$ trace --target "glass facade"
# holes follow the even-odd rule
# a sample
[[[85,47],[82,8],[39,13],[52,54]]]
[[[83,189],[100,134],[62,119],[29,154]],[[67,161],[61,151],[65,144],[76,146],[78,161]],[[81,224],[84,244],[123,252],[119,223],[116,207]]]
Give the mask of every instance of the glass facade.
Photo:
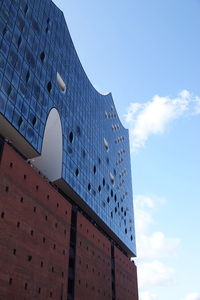
[[[50,110],[55,107],[58,112],[61,120],[63,141],[62,178],[69,185],[120,239],[130,250],[134,254],[136,254],[132,193],[128,130],[124,128],[120,121],[115,108],[111,93],[105,96],[98,93],[90,83],[82,67],[74,47],[62,12],[49,0],[0,0],[0,113],[24,138],[37,152],[41,154],[45,126]]]

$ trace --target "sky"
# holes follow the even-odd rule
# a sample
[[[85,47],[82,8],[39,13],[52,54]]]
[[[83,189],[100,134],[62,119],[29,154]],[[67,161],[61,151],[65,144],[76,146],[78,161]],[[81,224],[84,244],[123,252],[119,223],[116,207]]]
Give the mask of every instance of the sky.
[[[129,128],[130,134],[132,173],[136,227],[137,251],[138,256],[135,261],[137,265],[140,300],[200,300],[200,232],[200,183],[200,141],[199,137],[200,123],[200,84],[199,80],[200,66],[200,36],[199,32],[200,24],[200,0],[127,0],[123,1],[109,0],[54,0],[55,4],[63,11],[77,52],[83,66],[90,80],[97,90],[102,93],[111,92],[120,118],[125,127]]]

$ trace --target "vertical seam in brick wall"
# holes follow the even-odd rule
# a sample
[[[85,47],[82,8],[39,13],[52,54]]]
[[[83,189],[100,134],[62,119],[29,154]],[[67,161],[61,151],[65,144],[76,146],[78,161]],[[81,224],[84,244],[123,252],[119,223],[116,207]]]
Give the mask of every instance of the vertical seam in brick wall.
[[[68,269],[68,287],[67,300],[74,300],[74,293],[75,275],[76,257],[76,243],[77,225],[77,208],[78,207],[74,206],[72,208],[71,220],[70,237],[69,262]]]
[[[1,164],[1,160],[4,146],[4,140],[0,135],[0,162]]]
[[[115,300],[116,299],[116,295],[115,282],[115,263],[114,250],[114,246],[115,245],[111,244],[111,268],[112,284],[112,300]]]

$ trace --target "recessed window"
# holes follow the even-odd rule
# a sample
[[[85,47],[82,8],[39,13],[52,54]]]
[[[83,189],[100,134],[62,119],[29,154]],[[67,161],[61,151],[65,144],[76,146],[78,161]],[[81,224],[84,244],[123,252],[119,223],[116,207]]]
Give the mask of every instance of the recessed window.
[[[64,93],[66,92],[66,85],[61,76],[57,71],[57,84],[61,92]]]
[[[104,187],[105,185],[105,179],[104,177],[102,181],[103,185]]]
[[[91,191],[91,184],[89,182],[88,187],[88,191]]]
[[[32,256],[28,256],[28,261],[31,261],[32,260]]]

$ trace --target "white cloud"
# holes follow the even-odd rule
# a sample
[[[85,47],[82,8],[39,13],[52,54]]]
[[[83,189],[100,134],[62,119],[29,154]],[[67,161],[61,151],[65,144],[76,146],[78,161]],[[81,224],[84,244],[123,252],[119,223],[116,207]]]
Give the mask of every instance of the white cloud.
[[[157,208],[158,204],[163,204],[164,200],[157,197],[151,197],[143,195],[137,195],[134,202],[135,204],[135,220],[136,232],[138,255],[139,259],[157,259],[165,257],[176,255],[179,248],[180,242],[180,238],[171,238],[167,237],[163,232],[159,231],[151,232],[151,225],[155,223],[154,214]]]
[[[152,134],[160,134],[164,133],[169,123],[174,120],[182,116],[187,111],[192,114],[200,114],[200,97],[194,96],[187,90],[182,90],[176,98],[164,97],[157,95],[154,96],[151,101],[144,103],[131,103],[125,116],[125,119],[130,128],[130,133],[131,147],[133,151],[137,151],[140,147],[144,147],[145,143]]]
[[[198,293],[191,293],[187,295],[183,300],[200,300],[200,294]]]
[[[138,278],[139,288],[144,289],[144,288],[148,288],[154,286],[166,286],[171,285],[175,283],[174,270],[175,269],[166,266],[166,265],[159,261],[156,260],[151,262],[142,263],[138,265]]]
[[[178,238],[167,238],[163,232],[155,232],[150,235],[148,235],[142,234],[138,239],[138,244],[137,242],[139,256],[140,258],[151,259],[158,258],[162,258],[176,255],[178,251],[178,248],[180,243],[180,239]]]
[[[145,292],[141,292],[140,295],[140,300],[157,300],[158,299],[156,295],[150,292],[146,291]]]

